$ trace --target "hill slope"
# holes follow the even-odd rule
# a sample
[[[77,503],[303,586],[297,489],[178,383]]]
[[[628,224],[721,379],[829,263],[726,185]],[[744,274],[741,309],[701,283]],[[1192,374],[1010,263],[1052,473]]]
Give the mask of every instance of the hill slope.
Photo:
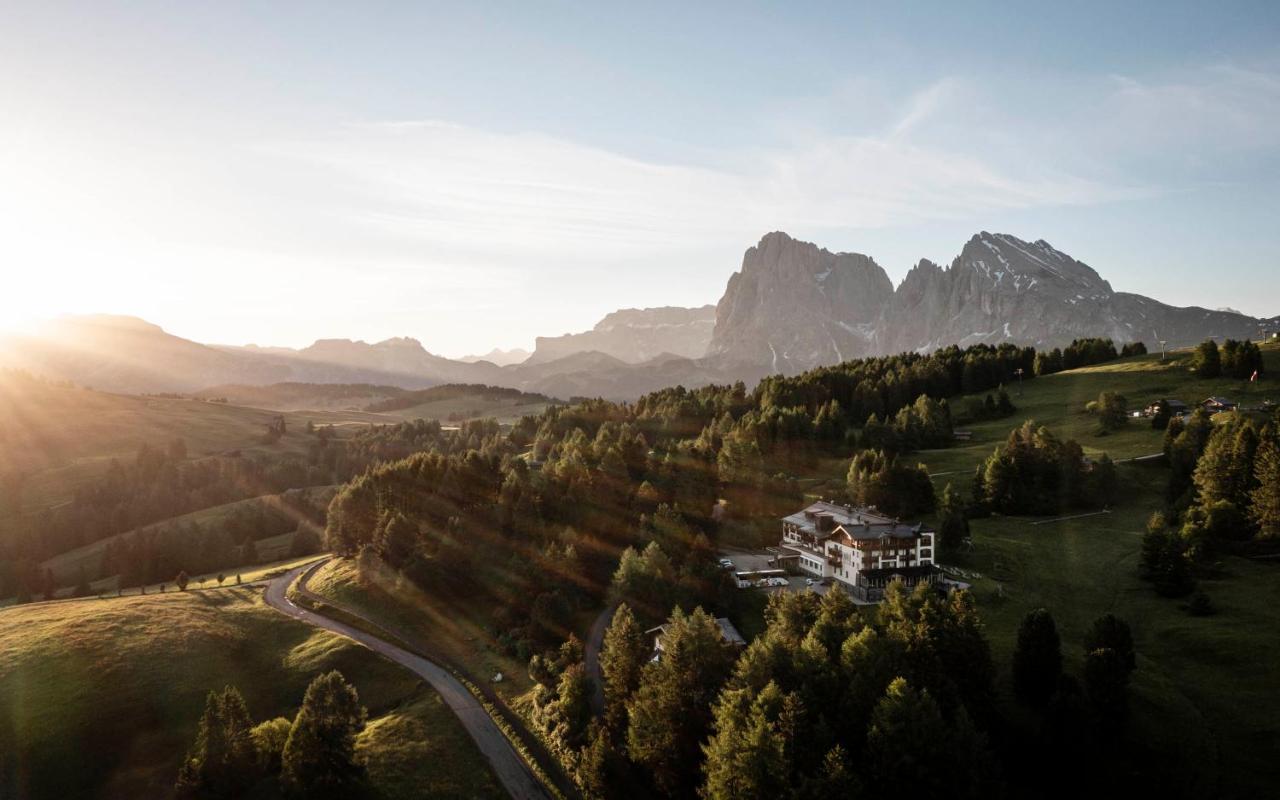
[[[411,674],[346,640],[290,620],[262,604],[259,588],[247,587],[140,597],[41,604],[0,611],[0,753],[0,797],[166,797],[184,752],[191,744],[207,692],[231,684],[242,690],[255,721],[294,714],[309,680],[322,672],[338,668],[356,685],[372,719],[358,746],[370,760],[370,777],[379,796],[501,797],[501,792],[486,763],[435,692],[425,688]]]

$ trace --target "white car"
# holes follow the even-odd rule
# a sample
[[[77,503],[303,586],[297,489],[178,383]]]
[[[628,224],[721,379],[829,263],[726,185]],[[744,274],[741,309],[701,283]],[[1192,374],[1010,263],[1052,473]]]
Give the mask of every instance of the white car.
[[[818,583],[813,578],[805,578],[805,585],[810,587]]]

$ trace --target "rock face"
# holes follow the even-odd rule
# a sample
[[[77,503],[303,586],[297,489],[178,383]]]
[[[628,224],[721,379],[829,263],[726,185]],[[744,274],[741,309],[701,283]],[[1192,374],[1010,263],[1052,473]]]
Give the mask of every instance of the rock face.
[[[797,241],[784,233],[774,231],[745,253],[741,270],[730,277],[726,290],[716,309],[716,323],[707,357],[730,371],[763,367],[768,372],[792,374],[819,364],[834,363],[874,353],[877,324],[884,309],[894,296],[893,286],[883,269],[867,256],[849,253],[834,254],[811,243]]]
[[[1104,335],[1120,343],[1143,341],[1154,348],[1162,338],[1171,346],[1186,346],[1210,337],[1258,337],[1267,323],[1235,312],[1170,306],[1140,295],[1116,292],[1094,269],[1042,241],[1028,242],[1009,235],[983,232],[973,236],[947,269],[922,259],[895,290],[883,270],[867,256],[834,253],[771,232],[745,254],[742,270],[731,277],[717,312],[717,324],[709,355],[719,367],[742,373],[750,369],[789,374],[859,356],[930,351],[953,344],[961,346],[1008,341],[1042,348],[1065,345],[1075,338]]]
[[[876,352],[927,351],[943,346],[1008,341],[1034,345],[1064,344],[1082,336],[1108,336],[1125,342],[1143,338],[1127,328],[1110,306],[1114,291],[1092,268],[1057,250],[1043,240],[1029,243],[1008,235],[983,232],[971,238],[947,270],[923,264],[910,271],[880,321]]]
[[[667,354],[690,358],[700,358],[706,354],[715,322],[715,306],[708,305],[698,308],[668,307],[618,310],[606,316],[590,331],[553,337],[537,337],[535,351],[527,362],[531,364],[545,363],[577,353],[594,351],[604,353],[627,363],[636,364]]]

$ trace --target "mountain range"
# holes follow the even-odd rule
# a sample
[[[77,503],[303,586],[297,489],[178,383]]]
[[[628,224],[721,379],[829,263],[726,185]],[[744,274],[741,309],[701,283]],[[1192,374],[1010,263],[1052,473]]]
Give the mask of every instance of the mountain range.
[[[982,232],[972,237],[947,268],[922,259],[895,289],[886,272],[868,256],[830,252],[775,231],[746,252],[741,270],[733,275],[717,308],[715,328],[708,355],[722,369],[740,373],[764,365],[769,373],[793,373],[852,358],[912,351],[928,352],[947,345],[994,344],[1007,341],[1044,348],[1069,344],[1072,339],[1091,336],[1109,337],[1118,343],[1141,341],[1154,347],[1163,339],[1171,347],[1195,344],[1209,337],[1245,339],[1276,328],[1276,320],[1260,320],[1235,312],[1171,306],[1141,295],[1118,292],[1092,268],[1040,240],[1030,243],[1009,235]]]
[[[1186,346],[1210,337],[1244,339],[1280,329],[1280,318],[1258,319],[1232,311],[1174,307],[1144,296],[1116,291],[1093,268],[1040,240],[1030,243],[1009,235],[981,232],[970,239],[947,268],[922,259],[897,287],[873,258],[857,253],[834,253],[775,231],[746,251],[740,270],[731,275],[716,307],[626,309],[609,314],[589,331],[538,338],[533,353],[503,351],[457,360],[433,354],[414,338],[395,338],[375,343],[327,338],[304,348],[208,345],[183,339],[136,318],[100,315],[64,318],[33,334],[7,336],[0,344],[0,365],[120,393],[197,392],[220,384],[361,383],[416,389],[447,383],[477,383],[510,387],[557,397],[595,396],[624,400],[669,385],[694,386],[738,380],[753,382],[770,373],[789,374],[858,357],[1007,341],[1041,348],[1064,345],[1083,336],[1107,336],[1119,343],[1143,341],[1149,346]]]

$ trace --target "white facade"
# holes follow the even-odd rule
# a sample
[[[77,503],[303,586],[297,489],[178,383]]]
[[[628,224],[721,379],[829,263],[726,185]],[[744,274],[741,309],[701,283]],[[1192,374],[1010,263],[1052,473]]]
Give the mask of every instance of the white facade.
[[[935,533],[919,524],[904,523],[879,513],[873,508],[856,508],[819,501],[800,512],[783,519],[782,549],[796,557],[801,572],[819,579],[832,579],[857,590],[855,594],[867,597],[878,596],[891,578],[901,578],[913,586],[922,578],[933,584],[936,575],[935,558]]]

